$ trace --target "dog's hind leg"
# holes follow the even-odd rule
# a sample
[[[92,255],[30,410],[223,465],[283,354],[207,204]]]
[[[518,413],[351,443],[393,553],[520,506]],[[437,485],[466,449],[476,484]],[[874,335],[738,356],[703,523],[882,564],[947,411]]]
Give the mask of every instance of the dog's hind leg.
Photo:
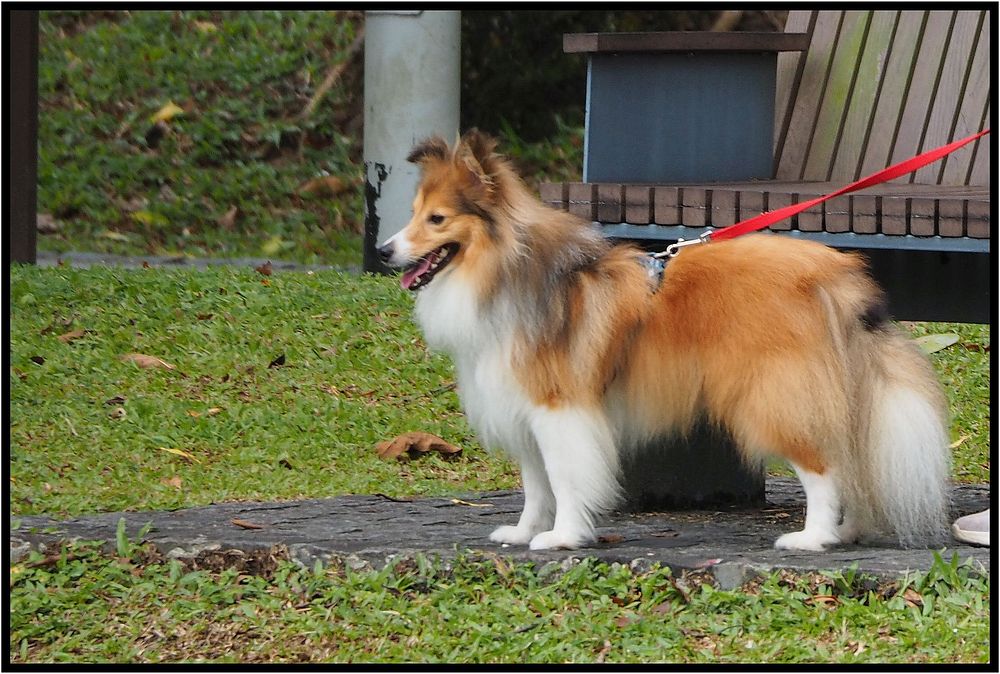
[[[806,507],[805,524],[802,530],[782,535],[775,541],[775,548],[783,549],[821,551],[840,542],[838,527],[840,520],[840,497],[838,487],[832,471],[828,469],[821,473],[812,471],[791,461],[806,494]]]
[[[516,545],[528,544],[535,535],[552,527],[555,510],[555,501],[541,455],[536,447],[529,447],[518,453],[517,457],[520,463],[524,496],[524,506],[517,525],[513,526],[509,525],[502,526],[493,531],[489,537],[492,542]]]
[[[617,453],[608,423],[601,412],[583,408],[565,407],[556,409],[543,408],[534,410],[531,420],[531,429],[535,437],[555,500],[556,511],[552,529],[537,534],[531,539],[530,548],[536,550],[559,548],[574,549],[594,540],[594,517],[613,506],[619,494]]]

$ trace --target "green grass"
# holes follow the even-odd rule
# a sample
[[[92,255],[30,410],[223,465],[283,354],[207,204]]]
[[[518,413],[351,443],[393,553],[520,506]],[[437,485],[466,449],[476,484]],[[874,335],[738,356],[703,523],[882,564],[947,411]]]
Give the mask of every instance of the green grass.
[[[10,570],[10,656],[13,663],[297,662],[462,663],[815,663],[987,663],[990,638],[990,583],[955,562],[940,561],[927,573],[888,583],[846,572],[800,576],[779,572],[756,579],[730,592],[657,567],[647,572],[586,560],[563,572],[558,565],[511,564],[499,558],[468,553],[449,563],[417,557],[374,570],[353,571],[340,564],[306,570],[286,561],[265,560],[253,575],[242,569],[199,569],[140,549],[111,559],[84,545],[72,545],[44,557],[37,553]]]
[[[331,66],[339,62],[361,23],[358,13],[319,11],[138,11],[124,12],[40,12],[39,210],[63,223],[58,234],[39,237],[41,250],[80,250],[127,254],[182,254],[194,256],[263,256],[315,263],[358,264],[362,221],[360,133],[345,135],[360,102],[352,93],[360,85],[347,78],[333,88],[308,119],[298,117]],[[342,179],[343,193],[321,197],[301,190],[305,181],[327,175]],[[169,102],[184,110],[169,120],[159,142],[151,141],[152,116]],[[232,223],[218,221],[235,206],[237,215]]]

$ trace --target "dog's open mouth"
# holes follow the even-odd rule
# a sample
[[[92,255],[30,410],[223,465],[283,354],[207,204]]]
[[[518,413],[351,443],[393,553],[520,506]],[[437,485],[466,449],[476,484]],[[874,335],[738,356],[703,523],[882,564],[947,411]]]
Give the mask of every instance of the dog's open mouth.
[[[459,249],[458,243],[449,243],[431,252],[404,270],[399,283],[403,289],[414,291],[427,285],[453,258]]]

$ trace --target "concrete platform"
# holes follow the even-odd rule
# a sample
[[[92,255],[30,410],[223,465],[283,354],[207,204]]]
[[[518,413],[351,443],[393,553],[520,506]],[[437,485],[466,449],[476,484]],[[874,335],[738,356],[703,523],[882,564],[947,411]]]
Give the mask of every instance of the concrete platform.
[[[532,552],[521,546],[500,546],[489,541],[488,534],[498,525],[515,523],[523,503],[520,491],[505,491],[401,501],[380,495],[356,495],[325,499],[266,503],[234,502],[167,512],[102,513],[60,522],[42,516],[11,517],[10,546],[12,563],[40,544],[69,539],[98,540],[113,550],[118,519],[125,517],[128,536],[135,541],[142,527],[151,526],[143,538],[168,556],[185,557],[232,549],[248,551],[285,546],[292,558],[310,566],[318,559],[339,558],[354,567],[381,566],[394,556],[421,553],[450,558],[466,548],[544,564],[589,556],[645,568],[656,562],[676,570],[701,570],[712,574],[722,587],[736,587],[754,573],[778,569],[801,571],[844,570],[856,564],[859,571],[883,577],[897,577],[909,571],[926,571],[934,561],[934,550],[901,550],[887,540],[836,548],[824,553],[777,551],[771,546],[778,535],[801,527],[805,499],[795,479],[770,478],[767,483],[767,506],[757,509],[699,510],[607,516],[599,529],[600,543],[577,551]],[[989,485],[958,485],[953,491],[953,514],[977,512],[989,506]],[[955,553],[985,575],[990,570],[990,549],[953,543],[941,553],[947,561]]]

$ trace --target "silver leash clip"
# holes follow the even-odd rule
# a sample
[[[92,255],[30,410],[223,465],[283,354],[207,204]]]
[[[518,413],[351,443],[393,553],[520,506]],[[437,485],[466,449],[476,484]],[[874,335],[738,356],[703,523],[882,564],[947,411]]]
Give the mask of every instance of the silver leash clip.
[[[686,240],[681,238],[675,243],[670,245],[662,252],[652,254],[651,256],[658,259],[666,257],[671,258],[675,256],[679,251],[683,247],[710,242],[711,231],[706,231],[700,235],[697,239]]]

